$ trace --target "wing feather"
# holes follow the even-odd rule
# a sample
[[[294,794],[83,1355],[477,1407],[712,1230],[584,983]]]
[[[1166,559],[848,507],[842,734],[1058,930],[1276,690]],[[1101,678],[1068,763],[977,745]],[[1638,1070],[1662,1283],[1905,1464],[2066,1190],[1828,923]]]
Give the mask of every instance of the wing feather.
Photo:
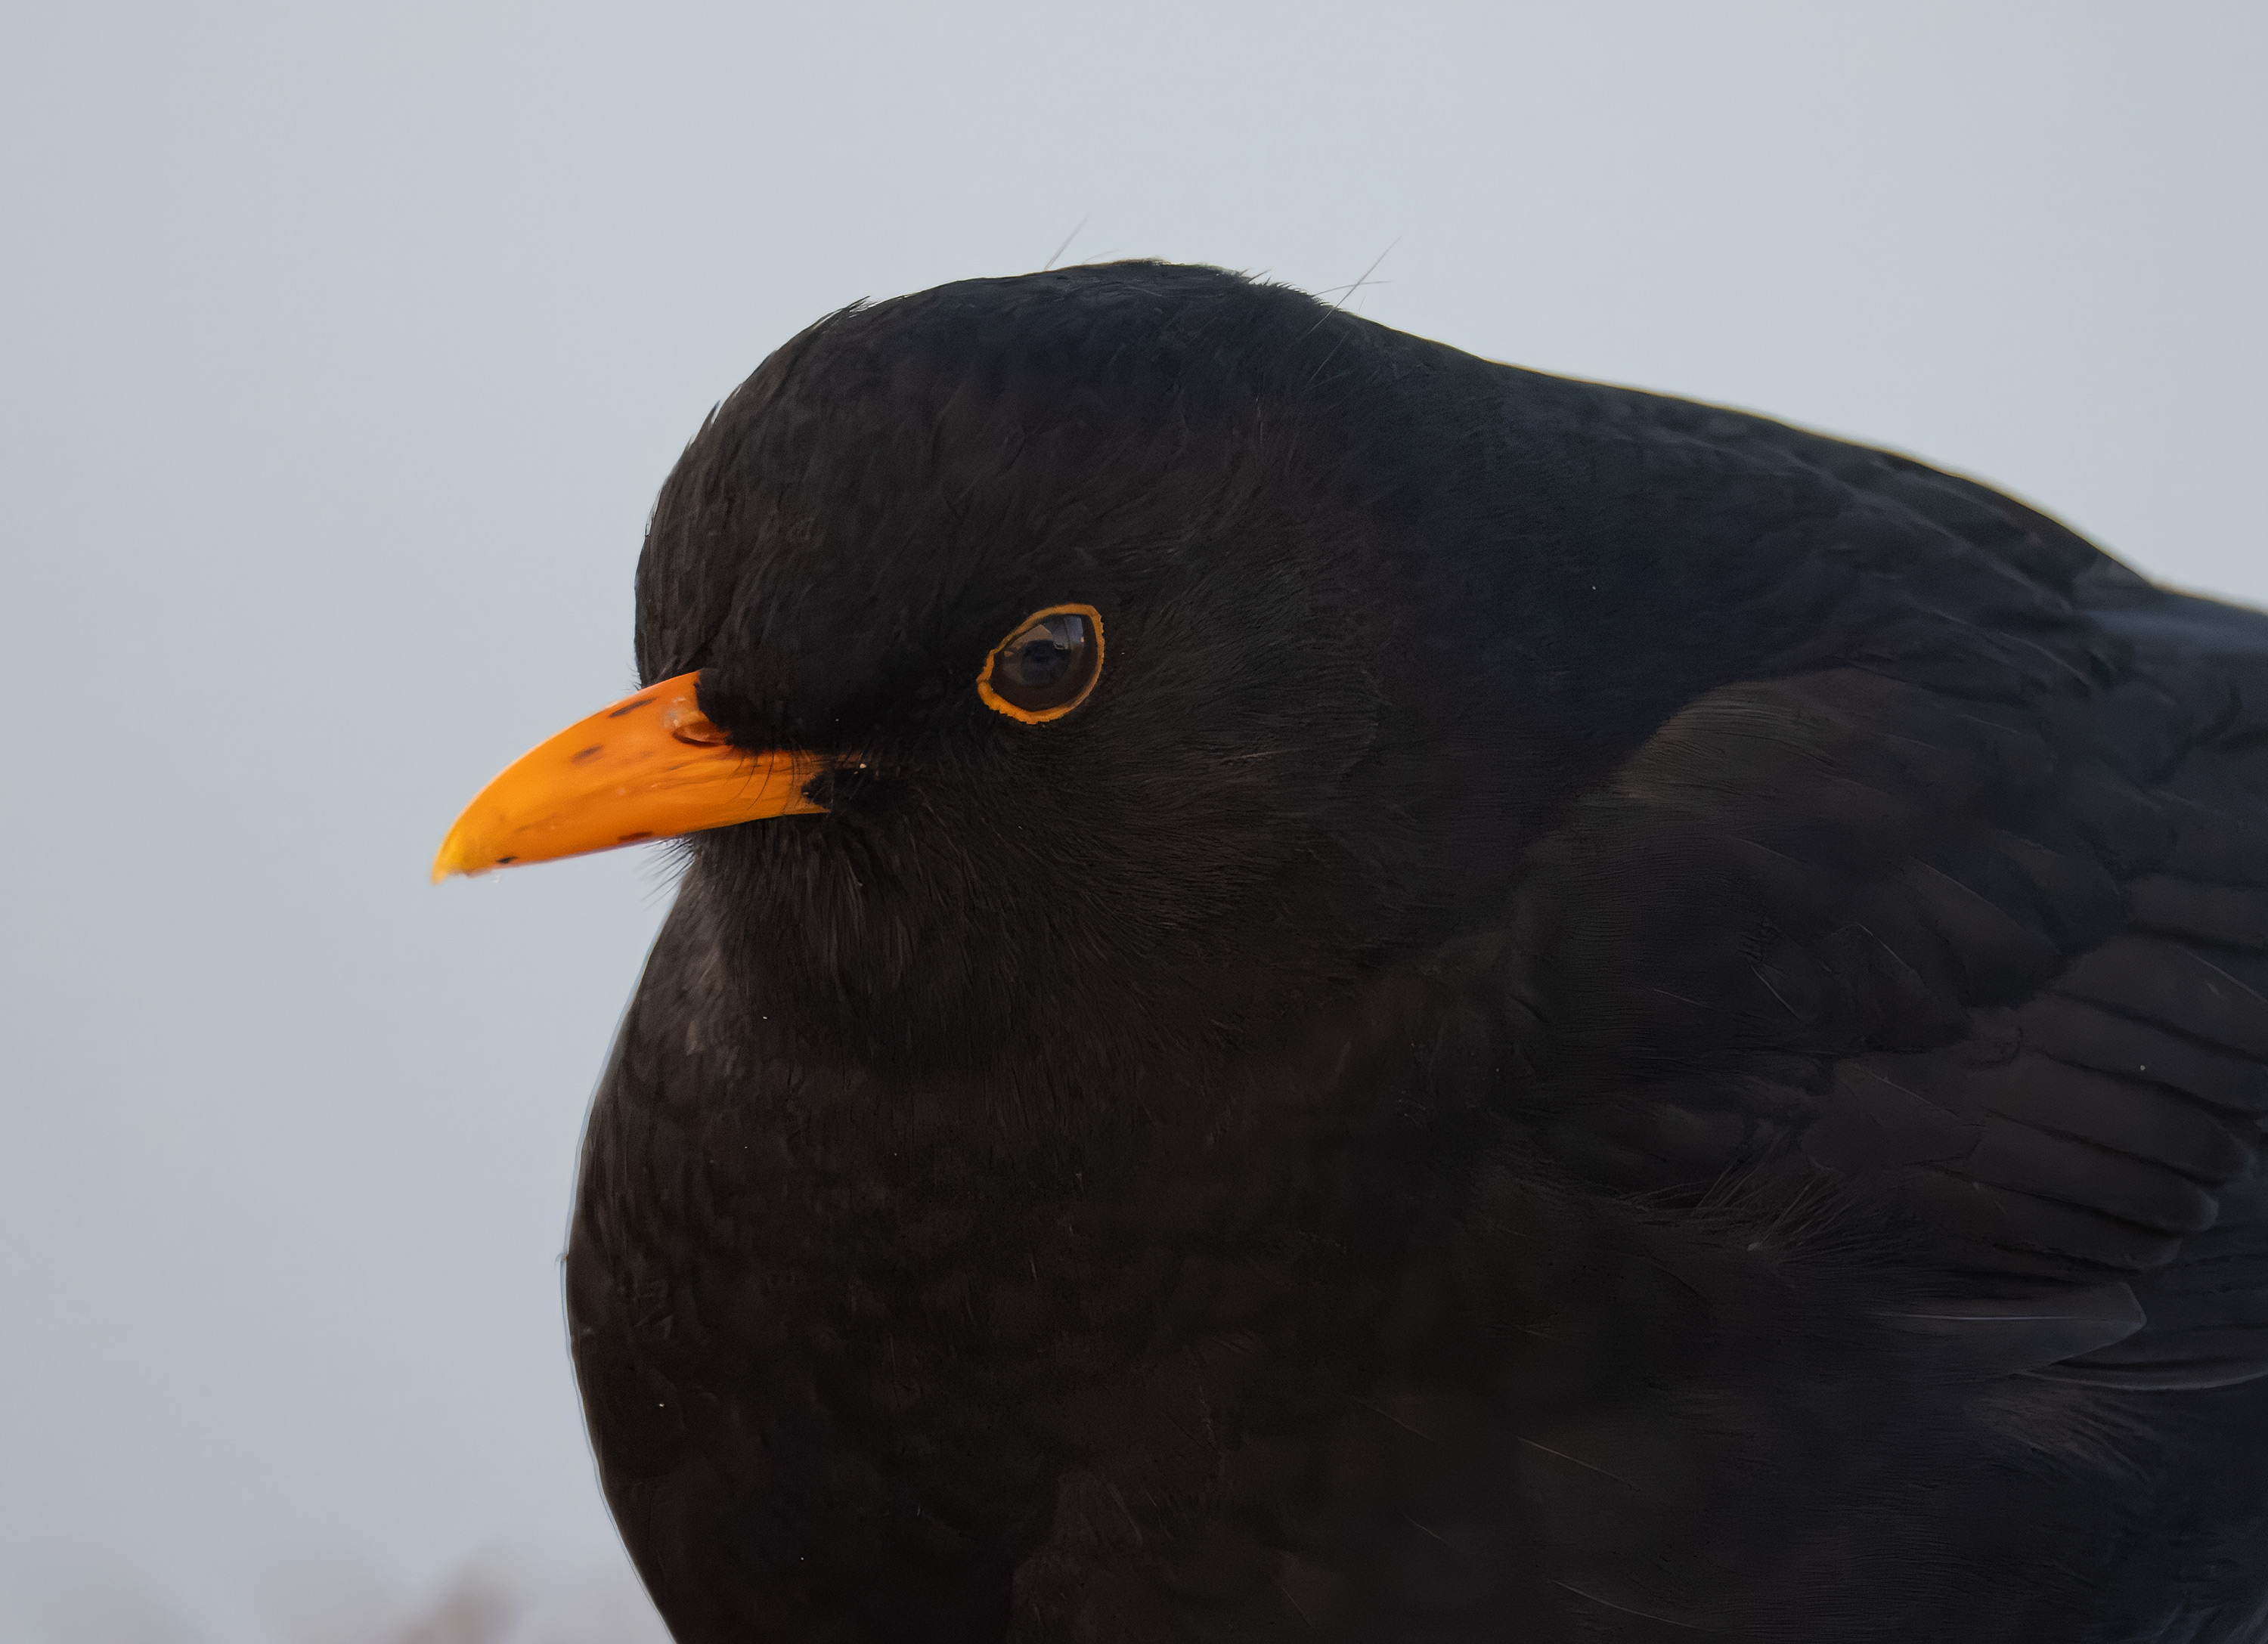
[[[2260,1161],[2268,1098],[2268,619],[2239,620],[2113,578],[2097,580],[2124,606],[2109,626],[2137,648],[2128,673],[2077,699],[2026,705],[1982,701],[1871,668],[1720,686],[1676,716],[1539,852],[1520,933],[1530,967],[1520,987],[1541,1026],[1542,1120],[1562,1158],[1620,1187],[1704,1205],[1742,1172],[1815,1171],[1862,1216],[1922,1241],[1924,1298],[1884,1317],[1947,1342],[1962,1364],[2140,1391],[2217,1386],[2268,1373],[2268,1183]]]

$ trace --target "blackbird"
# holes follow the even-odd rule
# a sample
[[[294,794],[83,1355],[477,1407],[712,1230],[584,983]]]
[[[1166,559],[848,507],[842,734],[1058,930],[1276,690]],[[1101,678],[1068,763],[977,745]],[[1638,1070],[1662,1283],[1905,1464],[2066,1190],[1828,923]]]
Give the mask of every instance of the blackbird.
[[[2268,1636],[2268,617],[2154,586],[2031,507],[1918,462],[1728,410],[1507,368],[1222,270],[1138,261],[961,283],[832,314],[780,348],[707,419],[660,491],[637,571],[637,694],[537,748],[472,804],[436,875],[680,835],[684,872],[589,1116],[565,1270],[572,1354],[606,1494],[646,1585],[683,1644],[1741,1640],[2204,1644]]]

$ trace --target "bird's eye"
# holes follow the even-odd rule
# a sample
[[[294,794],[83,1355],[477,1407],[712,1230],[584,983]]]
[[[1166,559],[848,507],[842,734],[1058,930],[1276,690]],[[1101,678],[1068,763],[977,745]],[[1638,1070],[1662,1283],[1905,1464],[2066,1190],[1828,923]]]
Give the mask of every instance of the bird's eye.
[[[1078,707],[1093,689],[1103,659],[1103,635],[1099,613],[1090,605],[1070,605],[1046,608],[1031,614],[989,655],[976,683],[979,695],[988,707],[1025,723],[1041,723],[1058,718]]]

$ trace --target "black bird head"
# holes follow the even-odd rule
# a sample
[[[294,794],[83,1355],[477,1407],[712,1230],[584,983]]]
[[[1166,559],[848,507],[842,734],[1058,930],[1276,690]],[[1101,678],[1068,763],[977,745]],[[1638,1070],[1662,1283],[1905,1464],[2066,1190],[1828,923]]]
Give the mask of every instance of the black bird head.
[[[661,492],[639,576],[638,654],[646,679],[701,670],[700,706],[740,746],[816,754],[818,818],[707,832],[693,840],[694,876],[748,943],[740,965],[796,1019],[934,1066],[981,1062],[1017,1046],[1054,1061],[1197,1049],[1208,1024],[1301,1006],[1362,958],[1348,932],[1391,935],[1409,921],[1413,818],[1359,771],[1375,754],[1400,667],[1467,668],[1467,657],[1397,658],[1368,581],[1383,498],[1346,472],[1351,445],[1391,431],[1314,384],[1359,333],[1305,297],[1204,270],[1133,266],[964,284],[830,317],[777,353],[710,419]],[[1371,475],[1399,466],[1374,451],[1356,459]],[[1050,1043],[1062,1023],[1086,1043]]]
[[[1313,1014],[1381,956],[1439,943],[1500,899],[1523,837],[1702,681],[1816,630],[1822,582],[1779,576],[1811,544],[1725,559],[1659,430],[1617,437],[1637,397],[1516,372],[1367,323],[1294,292],[1211,269],[1134,262],[959,284],[830,315],[775,353],[709,418],[662,488],[638,572],[637,658],[649,690],[537,750],[544,782],[506,775],[460,821],[436,870],[467,871],[660,834],[689,833],[688,892],[711,909],[721,962],[755,1010],[836,1051],[946,1070],[1024,1057],[1057,1068],[1158,1068]],[[1745,486],[1712,471],[1708,495],[1753,513],[1757,490],[1807,482],[1766,467]],[[673,811],[642,783],[662,769],[708,785]],[[651,738],[624,752],[593,730],[625,718]]]

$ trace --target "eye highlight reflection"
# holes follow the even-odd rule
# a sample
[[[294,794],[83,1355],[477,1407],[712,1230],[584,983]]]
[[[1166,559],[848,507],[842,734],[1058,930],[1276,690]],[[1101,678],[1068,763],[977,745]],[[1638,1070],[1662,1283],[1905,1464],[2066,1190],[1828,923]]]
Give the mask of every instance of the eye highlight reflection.
[[[989,654],[976,682],[981,701],[996,711],[1025,723],[1042,723],[1062,717],[1084,701],[1098,679],[1103,657],[1103,631],[1099,613],[1089,605],[1064,605],[1035,611]]]

